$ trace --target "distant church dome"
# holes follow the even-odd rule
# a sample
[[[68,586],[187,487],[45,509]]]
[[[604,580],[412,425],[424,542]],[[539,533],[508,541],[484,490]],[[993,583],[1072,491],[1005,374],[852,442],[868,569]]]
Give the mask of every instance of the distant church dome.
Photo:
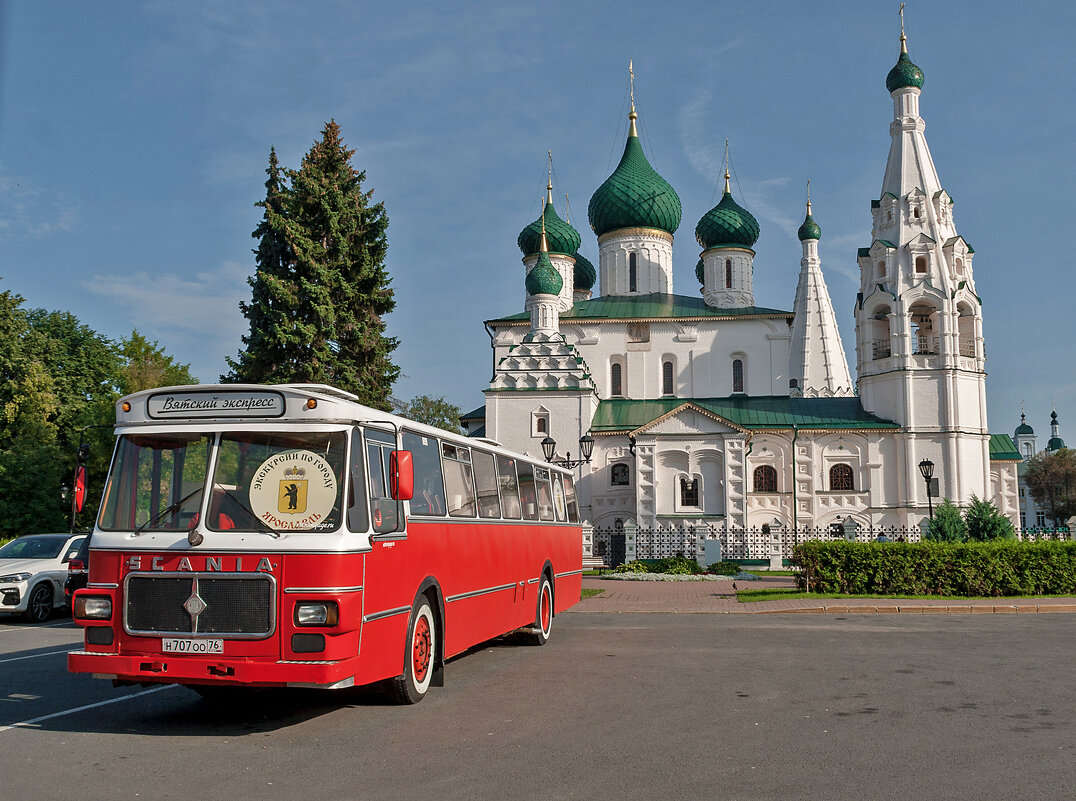
[[[1065,443],[1059,435],[1059,426],[1056,411],[1052,411],[1051,418],[1051,429],[1052,435],[1047,444],[1047,451],[1055,451],[1066,447]]]
[[[563,287],[563,279],[557,270],[552,266],[548,254],[544,251],[539,253],[537,262],[527,275],[525,284],[527,293],[531,295],[545,294],[550,295],[558,295]]]
[[[702,258],[700,258],[695,268],[695,274],[699,282],[705,284],[704,271],[704,263]]]
[[[810,211],[810,207],[808,204],[808,210],[807,215],[803,223],[798,230],[798,237],[801,242],[810,239],[819,240],[821,236],[821,230],[819,225],[814,221]]]
[[[1029,435],[1034,436],[1034,431],[1032,427],[1026,423],[1026,417],[1022,412],[1021,417],[1021,424],[1016,429],[1013,436]]]
[[[597,275],[596,270],[593,264],[581,254],[577,252],[574,255],[575,263],[573,273],[573,282],[575,290],[591,290],[597,279]]]
[[[560,218],[557,214],[551,200],[547,198],[543,214],[523,229],[517,240],[517,244],[525,257],[539,254],[543,217],[549,253],[569,255],[577,251],[581,243],[580,235],[574,227]],[[548,190],[551,194],[551,185]]]
[[[924,82],[924,75],[921,69],[910,60],[908,53],[902,51],[897,63],[889,72],[886,79],[887,90],[892,93],[898,89],[912,87],[922,89]]]
[[[753,248],[760,234],[759,224],[754,216],[735,202],[730,191],[728,171],[725,173],[725,190],[721,201],[703,216],[697,225],[695,231],[696,239],[703,248],[707,249],[719,246]]]
[[[591,227],[598,236],[614,230],[629,228],[651,228],[673,234],[680,224],[682,213],[681,201],[671,185],[655,171],[646,159],[633,125],[632,133],[628,137],[620,163],[609,178],[595,192],[588,205],[588,215]]]

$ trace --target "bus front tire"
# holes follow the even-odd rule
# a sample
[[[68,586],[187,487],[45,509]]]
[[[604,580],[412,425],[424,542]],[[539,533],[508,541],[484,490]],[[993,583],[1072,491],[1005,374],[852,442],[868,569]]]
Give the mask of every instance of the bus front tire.
[[[412,608],[405,650],[404,673],[392,680],[391,690],[395,700],[403,704],[413,704],[421,701],[430,687],[435,668],[436,642],[437,631],[429,599],[422,595]]]
[[[524,633],[523,640],[527,645],[542,646],[549,640],[554,615],[553,596],[553,590],[552,585],[547,575],[543,574],[539,587],[535,622],[533,628]]]

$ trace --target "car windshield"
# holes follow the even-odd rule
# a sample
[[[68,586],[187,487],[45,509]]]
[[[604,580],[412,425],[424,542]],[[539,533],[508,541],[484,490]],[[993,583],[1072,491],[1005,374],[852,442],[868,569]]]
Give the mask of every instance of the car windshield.
[[[58,557],[67,541],[67,537],[31,536],[24,536],[11,541],[0,549],[0,559],[54,559]]]
[[[312,432],[262,431],[221,434],[209,504],[208,528],[220,531],[334,531],[340,526],[346,432]]]
[[[113,465],[106,483],[98,526],[106,530],[132,530],[185,531],[195,524],[206,477],[209,450],[213,435],[199,432],[183,433],[123,435],[120,440]]]

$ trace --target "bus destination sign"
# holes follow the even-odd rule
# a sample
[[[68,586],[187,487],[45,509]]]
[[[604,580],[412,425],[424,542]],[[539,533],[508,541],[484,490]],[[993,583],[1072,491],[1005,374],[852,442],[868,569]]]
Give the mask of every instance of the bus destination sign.
[[[235,392],[170,392],[151,395],[147,401],[147,410],[149,417],[157,419],[190,418],[281,417],[285,412],[284,397],[276,392],[239,391]]]

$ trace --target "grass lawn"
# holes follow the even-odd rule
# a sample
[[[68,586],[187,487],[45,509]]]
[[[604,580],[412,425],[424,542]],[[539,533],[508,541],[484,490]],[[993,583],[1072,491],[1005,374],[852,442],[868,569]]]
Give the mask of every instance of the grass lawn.
[[[602,594],[604,591],[604,589],[589,589],[585,588],[581,590],[581,600],[596,596]]]
[[[737,600],[742,603],[747,603],[776,600],[818,599],[877,599],[884,600],[907,599],[947,600],[965,601],[973,599],[966,596],[912,595],[887,596],[883,595],[852,595],[836,593],[820,593],[816,592],[808,593],[792,588],[780,588],[764,590],[744,590],[737,593]],[[1071,597],[1069,596],[1001,596],[992,597],[978,596],[974,598],[981,599],[1003,601],[1007,598],[1052,597]]]

